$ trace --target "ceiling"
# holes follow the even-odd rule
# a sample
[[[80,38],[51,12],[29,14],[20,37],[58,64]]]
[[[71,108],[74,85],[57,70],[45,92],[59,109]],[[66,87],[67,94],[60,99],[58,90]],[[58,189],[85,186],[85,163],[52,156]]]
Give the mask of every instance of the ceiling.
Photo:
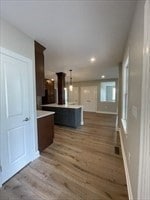
[[[69,69],[72,69],[73,81],[99,80],[103,74],[108,78],[114,78],[118,77],[118,63],[122,61],[125,44],[127,40],[128,33],[132,20],[136,1],[132,0],[101,0],[97,1],[91,0],[86,1],[84,0],[76,1],[78,0],[63,1],[53,0],[21,0],[17,1],[9,0],[0,0],[1,6],[1,17],[3,18],[31,37],[39,42],[46,47],[45,56],[45,72],[47,78],[54,78],[56,72],[65,72],[69,76]],[[94,56],[96,58],[95,62],[91,63],[90,58]]]

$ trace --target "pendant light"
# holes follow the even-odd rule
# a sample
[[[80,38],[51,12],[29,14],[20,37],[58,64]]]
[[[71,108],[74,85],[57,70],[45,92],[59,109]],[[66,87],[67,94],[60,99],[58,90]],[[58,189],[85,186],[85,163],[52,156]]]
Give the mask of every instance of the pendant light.
[[[72,70],[68,70],[70,71],[70,79],[69,90],[72,91],[73,90],[72,77]]]

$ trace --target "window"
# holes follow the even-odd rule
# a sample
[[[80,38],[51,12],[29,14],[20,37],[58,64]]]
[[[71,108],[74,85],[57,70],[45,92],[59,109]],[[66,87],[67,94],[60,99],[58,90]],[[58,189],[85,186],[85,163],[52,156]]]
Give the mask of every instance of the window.
[[[124,129],[125,133],[127,133],[127,124],[128,108],[128,85],[129,69],[129,56],[128,56],[124,65],[123,66],[123,75],[122,73],[123,81],[123,100],[122,104],[123,102],[122,115],[122,122]]]
[[[114,81],[108,81],[110,82],[104,81],[106,82],[101,82],[100,93],[100,101],[103,102],[116,102],[116,82]]]

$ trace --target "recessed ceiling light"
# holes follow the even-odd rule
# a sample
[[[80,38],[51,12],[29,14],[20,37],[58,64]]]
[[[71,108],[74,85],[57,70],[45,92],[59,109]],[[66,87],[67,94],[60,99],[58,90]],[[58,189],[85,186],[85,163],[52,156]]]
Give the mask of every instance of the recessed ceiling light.
[[[102,75],[101,78],[104,79],[105,77],[105,75]]]
[[[95,57],[93,57],[89,60],[92,62],[95,62],[96,58],[95,60]]]

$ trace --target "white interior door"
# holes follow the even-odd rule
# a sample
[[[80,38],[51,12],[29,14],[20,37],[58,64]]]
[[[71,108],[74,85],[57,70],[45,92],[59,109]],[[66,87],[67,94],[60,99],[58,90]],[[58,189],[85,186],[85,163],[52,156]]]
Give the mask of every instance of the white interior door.
[[[81,87],[81,104],[83,105],[83,109],[84,111],[88,111],[95,112],[97,109],[97,86],[90,86],[86,87]]]
[[[28,81],[29,73],[29,66],[31,69],[32,65],[28,58],[26,61],[25,57],[23,60],[17,57],[17,53],[14,57],[0,53],[1,65],[0,71],[1,75],[1,83],[2,83],[1,87],[2,91],[1,106],[1,119],[3,123],[1,125],[1,157],[2,173],[1,177],[3,183],[11,177],[27,164],[31,161],[31,140],[32,136],[30,134],[30,130],[31,122],[30,124],[29,101],[29,79]]]
[[[78,105],[79,103],[79,87],[73,87],[73,90],[71,91],[69,91],[69,103],[71,104]]]

